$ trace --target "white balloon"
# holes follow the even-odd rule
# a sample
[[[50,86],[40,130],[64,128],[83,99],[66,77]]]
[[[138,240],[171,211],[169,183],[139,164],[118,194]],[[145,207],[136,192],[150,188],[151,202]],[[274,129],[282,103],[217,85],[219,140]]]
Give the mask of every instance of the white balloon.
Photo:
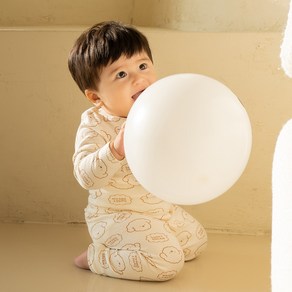
[[[176,74],[159,80],[147,88],[139,97],[129,112],[125,129],[124,140],[126,157],[130,168],[138,181],[145,189],[160,198],[173,203],[186,205],[197,204],[209,201],[224,193],[236,182],[243,172],[247,164],[250,154],[252,142],[251,126],[248,115],[238,98],[223,84],[211,78],[196,74]]]

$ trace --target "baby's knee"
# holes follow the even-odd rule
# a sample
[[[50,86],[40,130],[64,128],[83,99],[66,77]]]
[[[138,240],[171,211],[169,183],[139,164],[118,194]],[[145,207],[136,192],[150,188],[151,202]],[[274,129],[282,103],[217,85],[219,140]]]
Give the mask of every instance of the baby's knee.
[[[170,280],[174,278],[179,274],[182,269],[184,265],[184,261],[182,261],[174,265],[173,264],[169,265],[164,263],[165,264],[160,265],[159,270],[159,271],[156,278],[152,280],[159,281],[166,281]]]
[[[156,268],[157,266],[157,281],[166,281],[171,279],[175,277],[182,269],[184,265],[184,254],[182,249],[174,246],[165,246],[158,254]]]
[[[206,231],[204,227],[201,225],[196,235],[198,240],[197,244],[195,248],[196,248],[194,252],[195,253],[195,257],[199,256],[207,247],[208,240],[208,236]]]
[[[185,262],[196,258],[201,255],[202,252],[207,248],[208,238],[207,234],[203,226],[200,225],[196,233],[192,235],[188,243],[183,248],[185,258]]]

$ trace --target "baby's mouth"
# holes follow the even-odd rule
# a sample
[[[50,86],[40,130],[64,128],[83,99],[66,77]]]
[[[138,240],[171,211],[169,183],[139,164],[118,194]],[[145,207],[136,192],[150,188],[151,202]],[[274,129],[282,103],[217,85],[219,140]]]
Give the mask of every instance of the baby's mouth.
[[[142,90],[138,92],[132,96],[132,98],[135,102],[137,100],[140,95],[144,90]]]

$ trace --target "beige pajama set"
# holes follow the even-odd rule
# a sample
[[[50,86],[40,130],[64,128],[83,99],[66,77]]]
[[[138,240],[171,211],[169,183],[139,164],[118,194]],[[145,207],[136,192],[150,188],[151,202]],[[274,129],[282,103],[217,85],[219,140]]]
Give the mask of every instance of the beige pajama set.
[[[81,186],[89,191],[88,205],[85,209],[85,216],[88,228],[92,241],[87,252],[89,266],[92,272],[112,277],[136,280],[163,281],[171,279],[182,269],[184,262],[196,258],[206,246],[208,236],[200,223],[180,207],[162,200],[151,194],[138,183],[129,168],[126,159],[119,161],[112,154],[109,147],[109,142],[114,139],[126,119],[109,115],[101,108],[94,107],[82,113],[81,122],[76,136],[75,151],[73,159],[75,176]]]

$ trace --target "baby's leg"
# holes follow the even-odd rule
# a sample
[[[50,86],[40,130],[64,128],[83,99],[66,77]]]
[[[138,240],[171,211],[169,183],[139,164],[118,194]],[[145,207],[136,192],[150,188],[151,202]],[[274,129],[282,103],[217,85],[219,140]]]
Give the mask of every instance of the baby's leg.
[[[93,225],[89,229],[94,242],[88,247],[88,261],[90,269],[96,273],[114,277],[134,280],[163,281],[171,279],[182,269],[184,262],[184,255],[179,242],[163,221],[148,216],[136,214],[131,214],[131,216],[121,222],[120,217],[116,221],[113,213],[112,216]]]
[[[178,239],[183,250],[185,257],[185,262],[193,259],[200,255],[202,251],[206,249],[207,245],[207,234],[203,226],[194,218],[187,212],[180,207],[176,205],[173,214],[171,218],[168,222],[170,228],[174,233]]]

